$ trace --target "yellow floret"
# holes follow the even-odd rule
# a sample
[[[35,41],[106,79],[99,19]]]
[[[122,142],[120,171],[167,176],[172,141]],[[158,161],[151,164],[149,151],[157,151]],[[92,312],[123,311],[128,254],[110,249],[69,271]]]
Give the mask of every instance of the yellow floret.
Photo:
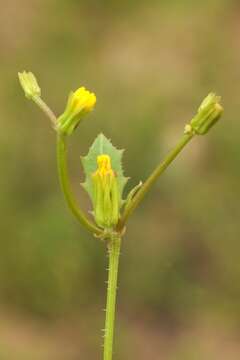
[[[81,87],[78,89],[72,94],[70,108],[74,109],[75,111],[82,110],[89,112],[94,108],[96,101],[96,97],[94,93],[92,93],[85,89],[85,87]]]
[[[104,154],[103,155],[99,155],[97,158],[98,170],[101,174],[102,175],[106,175],[107,173],[112,171],[111,164],[111,160],[109,156]]]

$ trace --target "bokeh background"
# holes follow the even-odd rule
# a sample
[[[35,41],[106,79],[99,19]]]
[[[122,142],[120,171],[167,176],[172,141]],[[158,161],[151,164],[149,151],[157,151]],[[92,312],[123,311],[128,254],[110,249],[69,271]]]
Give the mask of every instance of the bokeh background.
[[[43,97],[58,115],[63,111],[68,93],[83,84],[96,92],[98,100],[96,109],[84,122],[72,138],[69,154],[70,170],[73,189],[87,211],[91,208],[88,199],[81,189],[80,183],[83,179],[79,156],[85,154],[97,134],[102,131],[117,147],[126,149],[124,156],[125,174],[131,177],[129,188],[144,179],[181,136],[185,123],[192,117],[202,99],[212,90],[222,95],[225,111],[223,119],[207,136],[195,138],[167,171],[129,222],[121,256],[115,353],[115,359],[214,360],[236,360],[240,358],[240,203],[240,165],[240,119],[240,3],[236,0],[169,1],[125,0],[120,1],[34,0],[1,0],[0,23],[0,96],[1,114],[0,149],[1,165],[0,188],[0,359],[5,360],[72,360],[101,358],[105,300],[107,259],[104,245],[82,229],[68,211],[59,188],[55,157],[55,135],[48,121],[35,105],[25,99],[17,79],[17,71],[30,70],[36,74],[42,88]]]

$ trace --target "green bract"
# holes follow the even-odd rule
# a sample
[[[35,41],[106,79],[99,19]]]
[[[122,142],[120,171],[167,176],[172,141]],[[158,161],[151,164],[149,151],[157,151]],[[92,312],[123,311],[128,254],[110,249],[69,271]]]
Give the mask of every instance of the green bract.
[[[19,71],[18,75],[20,83],[24,91],[25,95],[28,99],[33,99],[35,96],[40,97],[41,95],[41,90],[33,73],[32,72],[28,72],[24,71],[21,74]]]
[[[113,170],[111,166],[111,159],[108,154],[98,155],[97,159],[98,169],[92,174],[93,194],[93,199],[94,217],[97,224],[98,225],[104,228],[110,229],[114,227],[118,222],[120,215],[120,199],[119,195],[117,175]]]
[[[195,117],[191,120],[190,125],[194,132],[199,135],[203,135],[207,133],[210,129],[219,119],[223,112],[223,108],[220,104],[220,97],[213,93],[210,93],[203,101],[201,104]]]

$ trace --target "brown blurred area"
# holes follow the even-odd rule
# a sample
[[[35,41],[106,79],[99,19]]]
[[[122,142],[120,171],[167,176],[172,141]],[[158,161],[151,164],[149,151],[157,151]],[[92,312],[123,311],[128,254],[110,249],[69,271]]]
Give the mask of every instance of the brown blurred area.
[[[101,358],[104,315],[107,259],[104,245],[91,237],[76,222],[66,208],[58,183],[55,155],[55,135],[48,121],[35,105],[25,99],[17,79],[17,71],[30,70],[36,74],[42,89],[42,96],[58,115],[62,112],[69,92],[83,85],[97,93],[97,107],[72,137],[69,155],[71,177],[74,190],[87,211],[91,205],[79,186],[83,178],[79,156],[85,154],[98,133],[103,132],[117,147],[126,149],[124,156],[125,175],[131,177],[129,188],[143,180],[181,136],[184,126],[195,112],[202,99],[212,90],[221,95],[225,111],[223,119],[208,135],[193,140],[164,175],[129,222],[121,256],[115,348],[115,359],[214,360],[236,360],[240,358],[240,227],[239,223],[240,205],[240,166],[240,125],[239,121],[240,101],[240,3],[235,0],[131,1],[14,0],[0,2],[0,107],[0,149],[1,165],[0,190],[0,360],[72,360]]]

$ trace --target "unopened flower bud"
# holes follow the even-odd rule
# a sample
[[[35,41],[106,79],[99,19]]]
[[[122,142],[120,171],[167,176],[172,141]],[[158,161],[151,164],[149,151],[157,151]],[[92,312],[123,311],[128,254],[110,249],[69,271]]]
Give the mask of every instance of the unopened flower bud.
[[[24,91],[25,95],[28,99],[32,99],[36,97],[40,97],[41,95],[41,90],[33,73],[32,72],[28,72],[24,71],[21,74],[19,71],[18,75],[20,83]]]
[[[119,194],[118,183],[116,175],[111,166],[111,158],[107,155],[99,155],[97,158],[98,169],[92,174],[93,190],[93,199],[94,215],[96,223],[100,226],[104,228],[111,228],[116,225],[119,219]]]
[[[195,117],[191,120],[190,125],[191,129],[195,133],[199,135],[203,135],[207,133],[212,126],[218,121],[223,112],[223,108],[220,104],[220,97],[214,94],[215,93],[210,93],[203,101],[201,104]],[[185,132],[187,132],[187,130],[185,127]]]
[[[66,108],[63,114],[58,118],[58,122],[57,129],[63,134],[70,135],[75,129],[78,125],[83,116],[92,111],[94,107],[96,102],[96,98],[95,94],[90,92],[83,87],[81,87],[74,92],[71,92],[69,96]]]

